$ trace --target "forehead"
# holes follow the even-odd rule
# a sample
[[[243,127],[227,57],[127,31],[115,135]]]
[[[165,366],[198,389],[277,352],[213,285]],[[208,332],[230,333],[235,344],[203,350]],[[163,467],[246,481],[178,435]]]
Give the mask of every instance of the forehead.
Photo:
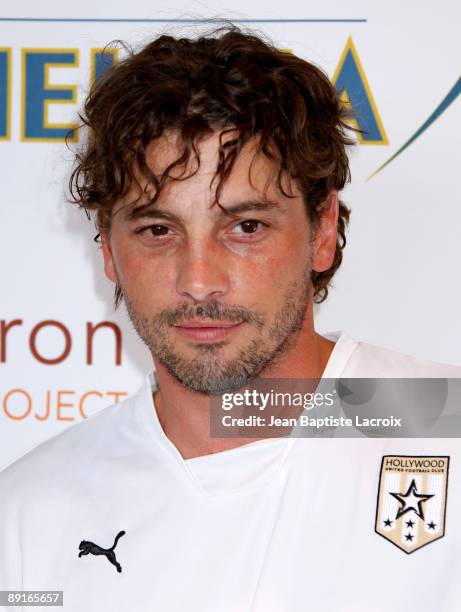
[[[183,174],[188,174],[197,170],[198,175],[212,177],[216,172],[221,155],[226,155],[233,149],[238,135],[236,131],[228,131],[224,132],[214,131],[200,137],[192,146],[192,151],[187,164],[180,163],[168,173],[173,177],[179,177]],[[159,177],[172,164],[179,160],[189,143],[185,143],[179,132],[170,130],[148,145],[146,152],[146,159],[154,174]],[[274,171],[276,164],[263,155],[257,152],[259,141],[258,137],[252,137],[241,149],[237,157],[233,170],[237,174],[246,170],[247,175],[250,164],[257,164],[260,171]],[[197,167],[197,157],[200,162],[200,168]]]
[[[178,194],[185,198],[181,200],[184,206],[188,200],[199,198],[211,205],[214,201],[219,180],[217,173],[220,160],[233,149],[236,137],[236,131],[223,133],[215,131],[204,136],[194,144],[196,156],[193,149],[187,163],[180,161],[185,149],[185,143],[178,132],[168,132],[149,144],[146,150],[146,162],[152,172],[159,181],[166,171],[168,178],[162,187],[160,196],[156,202],[167,203],[172,200],[176,201]],[[278,163],[259,151],[259,139],[253,136],[238,152],[230,174],[224,181],[219,198],[220,203],[225,205],[226,201],[233,201],[237,198],[259,195],[280,201],[293,199],[284,195],[277,186]],[[136,177],[145,193],[147,199],[155,194],[155,188],[142,173],[135,170]],[[282,184],[286,193],[296,196],[300,194],[297,185],[285,175],[282,179]],[[120,205],[125,205],[134,201],[132,192]]]

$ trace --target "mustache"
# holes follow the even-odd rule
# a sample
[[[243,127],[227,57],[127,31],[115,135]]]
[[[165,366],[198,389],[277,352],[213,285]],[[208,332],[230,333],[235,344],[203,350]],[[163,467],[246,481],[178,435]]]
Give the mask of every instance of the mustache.
[[[186,303],[180,305],[174,308],[167,308],[161,311],[156,317],[156,322],[165,325],[176,325],[185,320],[200,319],[224,320],[230,322],[246,322],[251,323],[260,328],[265,324],[265,315],[241,306],[231,306],[214,300],[202,304],[198,304],[192,307]]]

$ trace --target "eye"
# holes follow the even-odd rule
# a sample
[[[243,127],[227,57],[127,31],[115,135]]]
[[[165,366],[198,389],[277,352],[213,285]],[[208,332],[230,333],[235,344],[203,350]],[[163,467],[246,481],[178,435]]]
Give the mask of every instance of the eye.
[[[168,231],[169,233],[169,228],[163,225],[159,224],[156,224],[144,229],[146,229],[150,231],[150,232],[154,237],[167,235]]]
[[[242,234],[249,235],[257,233],[258,229],[261,229],[265,224],[258,220],[253,219],[250,219],[239,222],[234,228],[240,228],[241,231],[236,231],[237,234],[242,235]]]
[[[170,230],[167,226],[160,224],[155,224],[143,227],[142,227],[135,231],[137,234],[144,235],[155,238],[159,237],[168,236]]]

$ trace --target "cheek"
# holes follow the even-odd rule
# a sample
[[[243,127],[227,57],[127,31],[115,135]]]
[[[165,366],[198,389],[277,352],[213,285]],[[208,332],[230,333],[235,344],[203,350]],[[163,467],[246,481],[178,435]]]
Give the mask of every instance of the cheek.
[[[162,258],[155,257],[142,249],[134,248],[128,244],[118,249],[114,254],[114,261],[119,279],[129,300],[141,307],[145,305],[151,306],[159,301],[168,302],[168,297],[171,285],[173,284],[171,266]]]
[[[277,304],[280,297],[285,295],[285,290],[295,282],[303,278],[305,270],[309,262],[309,249],[304,245],[297,248],[295,244],[285,244],[285,248],[270,252],[255,254],[244,259],[240,259],[230,271],[232,284],[239,296],[250,301],[263,303],[265,309],[270,310],[272,304]]]

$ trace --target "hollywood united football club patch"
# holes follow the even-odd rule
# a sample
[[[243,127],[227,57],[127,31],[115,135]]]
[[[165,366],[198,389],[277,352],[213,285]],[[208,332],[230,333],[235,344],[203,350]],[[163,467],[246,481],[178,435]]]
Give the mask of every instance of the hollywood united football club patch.
[[[382,458],[377,505],[375,531],[408,554],[444,536],[448,480],[449,456],[401,456],[389,455]]]

